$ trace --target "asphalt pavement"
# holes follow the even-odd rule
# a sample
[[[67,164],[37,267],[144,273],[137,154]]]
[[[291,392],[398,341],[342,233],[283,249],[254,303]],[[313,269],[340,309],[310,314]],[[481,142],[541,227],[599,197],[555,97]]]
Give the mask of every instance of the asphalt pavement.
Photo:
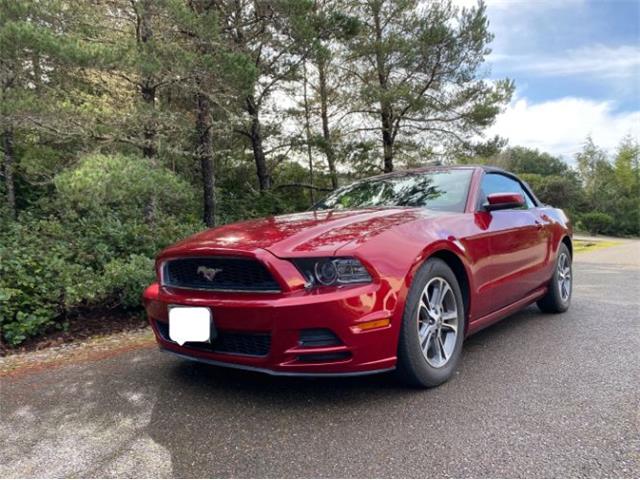
[[[412,390],[399,385],[392,374],[343,379],[321,380],[278,378],[208,366],[178,359],[153,349],[139,349],[95,362],[73,364],[0,380],[0,476],[5,477],[567,477],[640,477],[640,242],[627,242],[617,247],[576,255],[573,305],[567,314],[545,315],[532,306],[466,340],[461,365],[451,382],[431,390]]]

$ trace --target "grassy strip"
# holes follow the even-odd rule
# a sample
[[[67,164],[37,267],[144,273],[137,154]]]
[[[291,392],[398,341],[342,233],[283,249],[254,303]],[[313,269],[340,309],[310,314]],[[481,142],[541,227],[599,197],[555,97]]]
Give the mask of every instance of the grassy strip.
[[[601,241],[573,240],[573,247],[574,253],[582,253],[607,248],[621,244],[621,242],[617,241],[605,240]]]

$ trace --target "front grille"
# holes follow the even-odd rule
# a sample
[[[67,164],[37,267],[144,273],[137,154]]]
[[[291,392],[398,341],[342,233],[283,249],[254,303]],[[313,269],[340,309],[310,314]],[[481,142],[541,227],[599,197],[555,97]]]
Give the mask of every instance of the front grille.
[[[165,286],[190,289],[220,291],[237,291],[280,292],[280,287],[268,270],[262,263],[254,259],[214,257],[194,257],[169,260],[164,264],[163,281]]]
[[[218,331],[218,335],[211,343],[205,342],[186,342],[183,347],[199,350],[218,353],[224,353],[253,356],[267,356],[270,350],[271,336],[269,333],[245,333]],[[167,323],[161,322],[156,322],[160,334],[163,339],[167,341],[172,341],[169,336],[169,328]]]

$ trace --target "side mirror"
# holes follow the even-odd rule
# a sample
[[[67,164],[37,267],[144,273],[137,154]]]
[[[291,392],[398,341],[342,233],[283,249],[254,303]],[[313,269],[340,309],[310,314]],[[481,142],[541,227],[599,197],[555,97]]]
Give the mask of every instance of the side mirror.
[[[483,206],[486,211],[491,211],[524,207],[525,203],[523,195],[519,193],[495,193],[487,196],[487,202]]]

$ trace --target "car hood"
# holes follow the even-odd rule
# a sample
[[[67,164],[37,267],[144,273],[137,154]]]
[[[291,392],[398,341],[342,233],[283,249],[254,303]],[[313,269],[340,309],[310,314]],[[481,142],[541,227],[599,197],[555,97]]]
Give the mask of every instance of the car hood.
[[[422,216],[429,215],[425,209],[415,208],[377,208],[375,209],[341,210],[324,210],[271,217],[231,224],[207,230],[194,235],[165,250],[160,256],[170,256],[179,254],[226,250],[233,251],[253,251],[257,249],[264,249],[279,257],[330,255],[343,246],[355,240],[362,241],[394,226],[413,221]]]

